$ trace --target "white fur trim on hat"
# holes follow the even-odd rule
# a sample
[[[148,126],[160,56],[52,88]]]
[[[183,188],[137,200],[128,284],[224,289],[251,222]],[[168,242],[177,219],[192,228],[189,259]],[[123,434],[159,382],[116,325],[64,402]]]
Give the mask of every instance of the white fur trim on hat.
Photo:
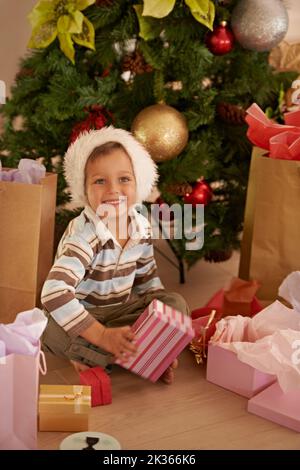
[[[64,173],[74,202],[82,207],[88,203],[85,193],[84,183],[85,181],[85,167],[89,156],[95,148],[108,142],[118,142],[124,147],[131,159],[136,180],[137,196],[137,202],[139,203],[146,200],[158,178],[157,167],[150,155],[146,150],[133,136],[130,132],[110,126],[105,127],[100,130],[93,130],[82,133],[75,142],[71,144],[66,153],[64,159]]]

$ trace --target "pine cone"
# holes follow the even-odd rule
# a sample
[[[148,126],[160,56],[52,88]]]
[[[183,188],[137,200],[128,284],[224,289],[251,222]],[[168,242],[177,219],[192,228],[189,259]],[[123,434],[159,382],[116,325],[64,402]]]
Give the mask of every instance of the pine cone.
[[[204,259],[209,262],[215,262],[215,263],[227,261],[229,259],[230,259],[233,253],[232,249],[227,249],[229,250],[212,250],[205,254]]]
[[[175,183],[170,185],[166,187],[167,192],[169,192],[178,196],[184,196],[188,193],[191,193],[192,191],[192,186],[188,183]]]
[[[27,68],[23,67],[18,73],[17,72],[16,79],[21,79],[27,77],[32,77],[34,74],[34,70],[31,68]]]
[[[147,64],[144,59],[141,53],[137,51],[135,51],[132,55],[128,55],[124,56],[124,57],[122,65],[122,70],[125,71],[131,71],[132,73],[139,74],[150,72],[153,70],[151,66],[152,65]]]
[[[217,106],[217,113],[221,118],[224,121],[234,125],[243,125],[245,122],[246,111],[240,106],[225,102],[220,102]]]

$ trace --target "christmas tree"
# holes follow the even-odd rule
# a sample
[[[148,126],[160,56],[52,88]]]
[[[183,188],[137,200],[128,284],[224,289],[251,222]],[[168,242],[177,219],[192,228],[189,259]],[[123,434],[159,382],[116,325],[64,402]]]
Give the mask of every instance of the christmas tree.
[[[242,223],[251,149],[246,137],[245,110],[253,101],[264,109],[276,105],[280,88],[290,86],[295,75],[274,73],[268,63],[268,53],[248,50],[233,40],[229,27],[232,12],[238,2],[227,0],[169,1],[91,0],[54,0],[50,2],[39,2],[30,17],[33,29],[29,45],[32,50],[21,62],[11,97],[1,110],[5,120],[5,129],[0,141],[4,166],[15,167],[21,158],[42,158],[47,170],[58,173],[57,220],[64,228],[75,212],[60,209],[70,200],[62,170],[63,156],[68,146],[82,131],[92,128],[98,129],[109,124],[131,130],[133,122],[138,138],[139,124],[135,119],[140,112],[153,105],[164,103],[177,111],[178,123],[182,130],[178,137],[179,154],[175,155],[165,144],[157,158],[160,176],[159,187],[162,200],[168,203],[205,202],[205,243],[201,250],[187,250],[185,240],[170,240],[178,256],[190,266],[201,258],[217,261],[228,257],[232,249],[238,247]],[[159,129],[150,108],[146,117],[147,131],[157,130],[156,142],[160,143]],[[220,35],[225,35],[226,41],[220,41]]]

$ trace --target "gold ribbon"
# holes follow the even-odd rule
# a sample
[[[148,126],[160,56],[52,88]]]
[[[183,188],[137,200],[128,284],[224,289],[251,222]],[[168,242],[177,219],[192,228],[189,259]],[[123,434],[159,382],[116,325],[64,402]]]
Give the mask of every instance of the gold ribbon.
[[[215,318],[217,312],[216,310],[212,310],[205,326],[201,327],[201,333],[199,338],[197,339],[193,339],[190,344],[189,348],[195,355],[195,357],[197,364],[203,364],[205,359],[207,358],[206,349],[206,337],[207,331]]]
[[[83,386],[78,385],[74,385],[72,388],[73,393],[68,394],[52,393],[40,393],[40,402],[42,401],[43,405],[48,404],[54,404],[54,402],[47,402],[47,398],[53,399],[58,398],[63,398],[66,402],[66,403],[74,405],[74,413],[81,413],[81,406],[86,404],[90,404],[90,400],[91,400],[90,396],[84,395],[83,390]]]

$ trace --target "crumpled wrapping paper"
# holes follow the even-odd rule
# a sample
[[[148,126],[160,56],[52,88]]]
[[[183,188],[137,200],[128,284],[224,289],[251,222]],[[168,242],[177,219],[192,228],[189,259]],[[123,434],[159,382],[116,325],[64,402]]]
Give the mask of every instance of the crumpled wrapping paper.
[[[0,324],[0,357],[14,353],[28,355],[36,355],[39,349],[39,340],[47,324],[47,318],[43,312],[39,308],[35,308],[32,310],[26,311],[18,314],[14,322],[10,324]]]
[[[216,332],[211,338],[210,342],[230,350],[236,353],[239,360],[265,373],[276,375],[280,386],[284,392],[296,389],[300,389],[300,312],[294,309],[290,309],[286,307],[278,301],[276,301],[252,318],[240,316],[231,316],[221,319],[216,325]]]

